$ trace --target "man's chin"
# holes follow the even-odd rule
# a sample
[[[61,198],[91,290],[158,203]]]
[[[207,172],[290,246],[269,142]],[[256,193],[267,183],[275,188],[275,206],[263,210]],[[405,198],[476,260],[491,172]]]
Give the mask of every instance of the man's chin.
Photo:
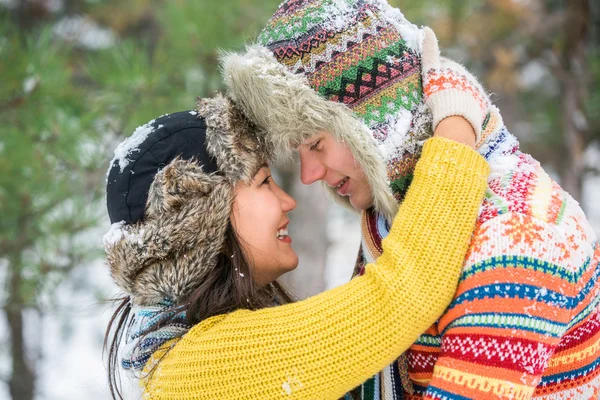
[[[349,197],[349,201],[353,208],[357,210],[358,211],[364,211],[371,207],[373,204],[373,200],[371,199],[365,199],[358,197]]]

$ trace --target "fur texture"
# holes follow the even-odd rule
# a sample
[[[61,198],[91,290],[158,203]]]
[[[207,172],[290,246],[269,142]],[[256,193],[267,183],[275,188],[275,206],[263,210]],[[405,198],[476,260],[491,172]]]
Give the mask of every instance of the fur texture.
[[[208,272],[215,268],[217,257],[224,247],[225,234],[229,221],[235,183],[240,181],[249,182],[266,161],[270,151],[262,138],[254,132],[254,127],[229,100],[221,96],[211,99],[198,100],[198,112],[207,122],[207,149],[217,161],[219,171],[208,175],[197,162],[177,158],[157,173],[150,188],[143,220],[135,224],[121,226],[121,238],[106,248],[107,258],[111,274],[117,285],[132,297],[132,301],[138,305],[153,305],[167,298],[180,305],[202,281]]]
[[[220,94],[210,99],[199,99],[197,103],[197,110],[205,119],[208,128],[207,135],[207,151],[216,158],[219,169],[232,185],[240,181],[248,182],[272,156],[272,146],[266,139],[264,134],[259,134],[255,125],[227,98]]]
[[[397,211],[398,205],[390,189],[385,165],[378,152],[376,144],[370,131],[354,114],[348,107],[341,103],[328,101],[312,90],[303,76],[289,72],[283,65],[279,64],[269,50],[263,47],[255,45],[248,47],[244,54],[227,53],[222,57],[223,75],[230,95],[252,121],[256,123],[268,140],[274,146],[276,154],[280,157],[290,157],[292,150],[305,140],[321,131],[328,131],[348,146],[354,155],[356,161],[363,169],[371,186],[374,198],[374,207],[391,220]],[[339,196],[333,189],[326,186],[335,200],[351,208],[348,198]]]

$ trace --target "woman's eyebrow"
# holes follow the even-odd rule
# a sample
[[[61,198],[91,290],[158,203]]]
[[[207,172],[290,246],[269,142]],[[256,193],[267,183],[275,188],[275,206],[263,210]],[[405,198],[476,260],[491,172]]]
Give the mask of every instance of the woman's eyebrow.
[[[262,168],[267,168],[269,167],[267,162],[264,162],[259,168],[257,173],[252,177],[252,182],[259,180],[259,175],[261,174]],[[268,173],[265,175],[269,175]]]

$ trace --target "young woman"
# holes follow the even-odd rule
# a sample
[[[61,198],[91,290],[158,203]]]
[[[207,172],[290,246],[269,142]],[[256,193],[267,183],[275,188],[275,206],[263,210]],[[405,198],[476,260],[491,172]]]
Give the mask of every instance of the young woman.
[[[117,149],[108,174],[107,206],[113,226],[105,238],[105,247],[112,277],[126,295],[113,317],[106,336],[109,349],[109,379],[114,398],[120,395],[116,378],[117,363],[138,373],[147,399],[337,399],[396,359],[444,310],[452,298],[490,170],[482,157],[468,147],[443,138],[431,138],[425,145],[410,190],[391,227],[390,239],[383,242],[383,255],[360,276],[346,284],[294,304],[275,279],[296,267],[298,262],[287,229],[296,202],[273,182],[268,166],[271,148],[227,98],[200,100],[197,111],[168,114],[141,127]],[[119,360],[118,347],[125,334],[126,340],[123,358]]]

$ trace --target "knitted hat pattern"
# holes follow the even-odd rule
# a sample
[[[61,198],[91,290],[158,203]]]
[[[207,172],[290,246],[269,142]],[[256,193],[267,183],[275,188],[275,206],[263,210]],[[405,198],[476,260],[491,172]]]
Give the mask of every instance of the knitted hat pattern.
[[[218,170],[208,174],[197,160],[177,157],[165,165],[161,165],[150,186],[143,219],[132,223],[116,222],[104,238],[104,244],[111,275],[116,284],[130,296],[134,305],[145,306],[159,304],[167,299],[175,304],[182,304],[216,265],[218,255],[222,251],[229,222],[235,184],[240,181],[249,182],[272,154],[269,147],[256,133],[254,127],[229,99],[218,95],[216,98],[199,100],[197,110],[189,113],[189,118],[203,118],[206,124],[206,151],[215,159]],[[139,141],[155,140],[152,135],[169,123],[169,114],[156,120],[159,125],[155,125],[147,137]],[[116,179],[136,179],[136,174],[126,174],[131,176]],[[157,145],[166,145],[159,141]],[[119,168],[113,164],[111,168]]]
[[[376,208],[387,216],[393,215],[409,183],[424,140],[432,135],[431,114],[423,104],[420,51],[423,31],[407,21],[399,10],[391,7],[385,0],[289,0],[282,3],[260,35],[258,40],[289,73],[301,76],[306,84],[332,107],[332,103],[340,103],[350,110],[352,117],[363,125],[352,134],[347,132],[347,127],[334,127],[329,131],[348,144],[357,160],[363,167],[373,189]],[[244,109],[251,117],[259,113],[256,108],[266,103],[255,98],[247,100],[240,83],[243,67],[259,68],[258,74],[263,76],[271,74],[265,66],[256,60],[259,50],[249,47],[244,64],[226,56],[224,64],[225,80],[233,97],[242,104]],[[379,171],[369,171],[369,164],[382,162],[384,166],[383,187],[374,181],[380,180]],[[309,134],[286,135],[284,145],[297,145]],[[281,126],[274,132],[272,126],[262,126],[273,135],[281,135]],[[296,125],[304,125],[305,115],[297,115]],[[333,197],[344,202],[348,198],[341,198],[332,190]],[[304,114],[310,114],[314,104],[309,104]],[[267,117],[259,116],[259,125],[264,121]],[[272,110],[262,110],[273,115]],[[246,86],[248,91],[256,89]],[[366,135],[370,140],[359,137]]]

